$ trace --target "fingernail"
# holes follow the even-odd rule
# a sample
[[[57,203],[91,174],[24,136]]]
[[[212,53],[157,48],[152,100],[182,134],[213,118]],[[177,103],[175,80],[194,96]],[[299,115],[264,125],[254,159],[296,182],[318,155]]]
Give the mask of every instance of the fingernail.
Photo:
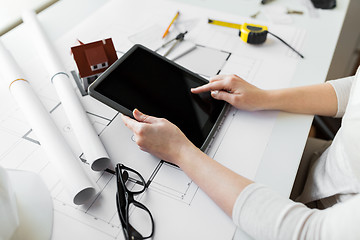
[[[212,93],[210,94],[215,95],[219,93],[219,91],[217,90],[215,90],[210,92]]]

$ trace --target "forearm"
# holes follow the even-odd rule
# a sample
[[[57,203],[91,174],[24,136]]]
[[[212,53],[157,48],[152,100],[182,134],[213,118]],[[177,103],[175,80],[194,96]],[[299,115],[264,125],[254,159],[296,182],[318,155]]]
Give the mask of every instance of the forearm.
[[[168,161],[177,165],[217,204],[231,217],[233,207],[237,197],[244,188],[251,183],[251,181],[231,171],[209,157],[191,143],[177,127],[166,120],[146,115],[135,109],[133,113],[136,120],[130,118],[126,116],[122,115],[122,119],[127,127],[133,131],[135,136],[136,142],[141,149],[150,153],[161,159]]]
[[[231,217],[234,204],[238,196],[245,187],[249,185],[252,181],[239,175],[225,167],[202,152],[198,149],[193,147],[185,149],[178,160],[178,164],[187,175],[227,214]]]
[[[264,106],[263,107],[264,110],[278,110],[295,113],[308,114],[327,116],[335,116],[337,112],[337,98],[334,88],[329,84],[326,83],[322,84],[300,87],[265,91],[266,98],[263,102]]]
[[[330,116],[336,116],[338,106],[336,93],[333,87],[328,83],[301,87],[273,90],[263,90],[258,88],[235,75],[221,75],[215,77],[207,84],[191,90],[193,93],[198,94],[202,92],[210,91],[213,98],[226,101],[238,109],[251,111],[266,110],[278,110],[296,113]]]

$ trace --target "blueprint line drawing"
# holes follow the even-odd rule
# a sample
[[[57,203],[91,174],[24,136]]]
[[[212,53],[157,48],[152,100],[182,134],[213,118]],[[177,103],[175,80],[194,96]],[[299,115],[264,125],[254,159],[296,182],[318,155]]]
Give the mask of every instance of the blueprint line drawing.
[[[117,239],[122,233],[121,227],[118,218],[115,203],[116,182],[113,174],[106,171],[99,176],[97,176],[96,181],[101,188],[100,194],[87,205],[81,206],[77,206],[71,203],[71,200],[67,198],[66,193],[61,183],[57,180],[48,181],[49,187],[54,199],[54,210],[65,215],[101,231],[113,239]],[[190,206],[198,190],[198,186],[181,171],[178,167],[160,160],[147,180],[148,187],[148,191],[153,191],[172,199]],[[100,137],[115,120],[119,118],[119,113],[115,111],[109,110],[103,115],[102,110],[95,112],[87,109],[87,113],[92,120],[93,124],[97,126],[98,133]],[[22,137],[22,138],[31,144],[39,146],[39,143],[30,127]],[[72,135],[72,129],[65,118],[60,121],[62,132],[66,135]],[[62,115],[62,107],[59,101],[49,112],[55,118]],[[90,97],[86,94],[83,94],[82,89],[78,87],[76,80],[74,80],[74,89],[80,94],[82,102]],[[50,166],[47,162],[43,167],[40,168],[38,173],[42,175],[50,175]],[[216,50],[225,55],[224,62],[219,66],[221,68],[226,65],[226,62],[232,55],[226,51]],[[113,205],[112,210],[103,211],[101,205],[105,202]],[[79,160],[83,162],[86,168],[89,166],[82,152],[78,152]],[[29,145],[22,142],[16,144],[16,149],[23,149],[23,145]],[[169,182],[169,180],[176,175],[177,181]],[[1,155],[0,162],[7,157],[5,153],[5,156]],[[42,91],[46,91],[46,87],[42,86]],[[141,202],[141,195],[137,197]],[[107,109],[108,107],[104,105],[103,108]],[[250,67],[247,71],[251,72]],[[73,70],[71,75],[74,77]],[[49,81],[49,87],[52,87]],[[204,45],[200,47],[206,48]],[[182,181],[178,181],[181,177]],[[88,216],[84,218],[84,214]],[[66,139],[71,139],[71,136]],[[21,168],[21,165],[17,167]]]
[[[54,200],[54,209],[59,212],[84,223],[92,226],[105,233],[115,240],[121,232],[121,227],[117,216],[117,212],[115,206],[115,195],[116,190],[115,186],[116,180],[110,169],[97,176],[96,181],[102,189],[99,195],[88,204],[81,206],[77,206],[71,203],[71,200],[67,198],[66,193],[61,183],[57,180],[53,179],[52,183],[48,181]],[[190,205],[194,197],[198,190],[198,186],[181,171],[178,167],[160,160],[147,180],[148,191],[154,191],[165,196],[188,205]],[[115,111],[110,110],[111,114],[102,114],[101,110],[97,112],[87,110],[87,113],[92,120],[93,124],[98,125],[97,129],[100,137],[108,126],[112,124],[115,119],[119,118],[119,113]],[[31,144],[39,146],[39,143],[31,129],[28,129],[22,138]],[[71,127],[65,119],[60,121],[62,132],[66,135],[72,135]],[[59,101],[49,112],[54,118],[61,115],[62,107]],[[98,211],[103,201],[107,201],[113,205],[112,211],[107,210],[106,212]],[[81,97],[82,102],[90,97],[86,94],[82,94],[82,90],[74,79],[74,87]],[[38,171],[42,175],[49,175],[50,164],[46,164]],[[85,167],[89,166],[82,152],[78,152],[79,160],[84,163]],[[225,51],[216,50],[227,55],[220,67],[224,66],[231,54]],[[84,215],[79,216],[76,211],[80,212],[88,216],[88,220],[84,221]],[[24,143],[17,143],[17,149],[23,148]],[[169,182],[169,180],[176,175],[177,181]],[[0,157],[0,162],[7,156]],[[136,198],[141,200],[141,195]],[[47,91],[43,85],[43,91]],[[108,197],[109,193],[114,196]],[[109,107],[103,105],[105,109]],[[49,81],[49,87],[52,87]],[[181,177],[182,181],[178,181]]]
[[[54,210],[92,227],[94,227],[110,236],[112,239],[116,239],[122,231],[117,215],[115,204],[115,179],[113,174],[106,171],[97,176],[96,181],[102,189],[97,197],[87,204],[83,206],[77,206],[71,203],[71,200],[66,196],[66,192],[63,187],[60,181],[54,178],[51,181],[47,180],[48,185],[54,199]],[[178,167],[163,161],[159,161],[157,166],[153,170],[150,176],[147,180],[148,186],[148,191],[154,191],[165,196],[188,205],[190,205],[194,197],[198,190],[198,186],[181,171]],[[87,109],[87,113],[92,120],[93,124],[98,126],[97,128],[99,136],[112,124],[115,119],[119,118],[119,112],[109,110],[106,114],[102,114],[102,110],[96,112]],[[39,143],[30,127],[22,137],[28,143],[22,142],[15,142],[14,149],[26,149],[25,145],[32,144],[32,149],[36,149],[37,154],[40,155]],[[71,139],[72,130],[66,118],[62,117],[63,119],[57,122],[65,136],[70,135],[67,139]],[[61,102],[58,101],[48,112],[55,118],[59,118],[59,116],[63,116]],[[38,173],[44,176],[52,175],[51,165],[44,162],[44,166],[40,167]],[[104,201],[107,201],[113,205],[112,211],[96,210],[100,208]],[[80,94],[82,102],[90,97],[86,94],[82,95],[80,90],[74,79],[74,89]],[[84,163],[85,167],[89,167],[82,152],[77,152],[80,161]],[[177,176],[177,181],[173,182],[164,181],[164,179],[169,179],[169,174],[172,176]],[[0,163],[9,156],[3,153],[0,158]],[[27,160],[36,161],[30,158],[16,167],[20,168],[25,165]],[[48,90],[44,85],[42,91]],[[4,125],[0,124],[0,128],[6,128]],[[226,52],[227,56],[225,60],[231,55]],[[47,87],[52,87],[50,81]],[[46,160],[46,155],[41,157]],[[137,198],[141,201],[141,195]],[[88,215],[85,219],[83,214]],[[103,105],[105,109],[109,107]],[[178,181],[179,177],[183,181]],[[220,65],[225,65],[225,62]],[[113,195],[112,197],[107,195]]]

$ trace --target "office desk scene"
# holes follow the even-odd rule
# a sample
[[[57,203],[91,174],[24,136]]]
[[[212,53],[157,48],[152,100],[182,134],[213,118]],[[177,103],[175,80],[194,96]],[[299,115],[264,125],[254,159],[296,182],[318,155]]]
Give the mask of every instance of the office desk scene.
[[[133,132],[125,126],[118,111],[89,96],[88,88],[107,68],[136,44],[144,46],[207,80],[216,75],[234,74],[262,89],[277,89],[321,83],[325,81],[338,44],[351,0],[338,1],[334,9],[316,9],[310,0],[232,1],[142,0],[75,1],[61,0],[38,14],[29,10],[22,14],[23,23],[1,36],[0,49],[0,81],[0,188],[5,189],[3,201],[8,227],[0,227],[3,239],[126,239],[117,209],[117,194],[122,177],[118,178],[121,166],[115,167],[119,163],[138,172],[144,179],[143,185],[129,169],[131,188],[135,189],[141,184],[145,190],[131,196],[151,212],[154,227],[151,239],[253,239],[241,229],[236,227],[231,218],[190,178],[178,167],[141,150],[138,146]],[[285,198],[289,198],[312,122],[314,116],[273,111],[245,111],[229,106],[204,152],[222,165],[251,180],[267,186]],[[142,231],[149,231],[149,216],[132,205],[129,209],[129,221]],[[29,184],[20,188],[21,182]],[[25,210],[33,206],[31,211]]]

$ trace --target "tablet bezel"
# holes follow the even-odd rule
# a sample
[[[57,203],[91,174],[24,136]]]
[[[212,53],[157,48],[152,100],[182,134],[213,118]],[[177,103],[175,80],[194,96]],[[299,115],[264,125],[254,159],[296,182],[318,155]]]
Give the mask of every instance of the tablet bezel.
[[[161,58],[161,59],[185,72],[204,84],[208,83],[208,81],[199,75],[194,73],[172,61],[143,46],[139,44],[136,44],[129,50],[120,58],[107,69],[89,86],[88,91],[89,95],[103,103],[124,114],[132,118],[134,118],[131,110],[114,101],[108,97],[100,93],[95,90],[107,77],[111,73],[135,51],[139,48],[143,49],[143,50],[147,51],[156,57]],[[217,118],[217,119],[211,128],[206,137],[200,149],[200,150],[205,151],[209,144],[214,134],[225,114],[227,107],[228,109],[228,104],[224,101],[224,105]]]

